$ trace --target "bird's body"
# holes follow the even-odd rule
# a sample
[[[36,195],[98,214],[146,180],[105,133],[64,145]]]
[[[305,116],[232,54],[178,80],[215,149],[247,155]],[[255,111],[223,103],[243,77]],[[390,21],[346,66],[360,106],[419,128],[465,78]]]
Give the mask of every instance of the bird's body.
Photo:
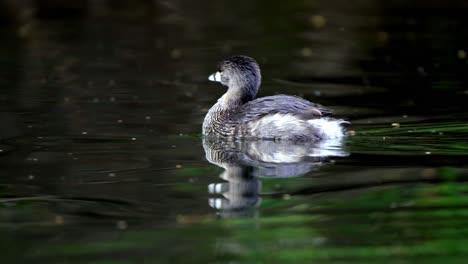
[[[259,66],[253,59],[245,56],[235,56],[220,63],[220,72],[210,76],[210,80],[219,81],[230,88],[209,111],[205,117],[203,124],[203,134],[208,136],[276,140],[292,140],[317,141],[330,138],[338,138],[343,136],[343,129],[341,125],[346,121],[330,118],[331,112],[322,106],[308,101],[300,97],[284,95],[277,95],[254,99],[261,81]]]

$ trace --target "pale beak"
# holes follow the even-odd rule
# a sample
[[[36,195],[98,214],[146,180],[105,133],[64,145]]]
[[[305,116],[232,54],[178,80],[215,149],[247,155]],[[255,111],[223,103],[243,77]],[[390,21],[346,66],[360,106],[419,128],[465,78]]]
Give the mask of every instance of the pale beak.
[[[212,81],[221,82],[221,73],[219,72],[217,72],[209,76],[208,80]]]

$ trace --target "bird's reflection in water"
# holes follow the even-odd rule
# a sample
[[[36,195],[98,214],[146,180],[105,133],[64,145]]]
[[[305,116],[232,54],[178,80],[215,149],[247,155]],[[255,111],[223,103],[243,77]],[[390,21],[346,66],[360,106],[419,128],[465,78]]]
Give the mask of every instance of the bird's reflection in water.
[[[227,182],[221,183],[213,183],[208,186],[209,194],[219,194],[224,198],[209,198],[209,205],[218,210],[221,217],[229,217],[252,216],[255,212],[255,207],[260,204],[261,183],[258,177],[283,178],[299,176],[318,168],[327,163],[329,157],[345,156],[349,154],[343,150],[342,138],[316,143],[281,141],[237,141],[221,139],[203,138],[203,146],[209,162],[225,169],[219,177]]]

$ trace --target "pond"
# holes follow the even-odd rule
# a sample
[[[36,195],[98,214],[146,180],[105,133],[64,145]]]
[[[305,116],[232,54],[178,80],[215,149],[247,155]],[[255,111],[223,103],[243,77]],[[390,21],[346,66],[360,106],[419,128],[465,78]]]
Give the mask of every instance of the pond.
[[[461,1],[392,1],[388,3],[366,0],[351,4],[328,1],[209,1],[202,5],[194,1],[150,1],[106,6],[105,1],[91,1],[87,13],[64,18],[31,18],[14,25],[0,27],[0,125],[0,239],[3,263],[297,263],[305,262],[334,263],[381,263],[442,262],[465,263],[468,250],[464,245],[468,242],[468,184],[468,31],[467,4]],[[331,108],[337,116],[351,122],[344,140],[316,145],[273,142],[228,142],[202,139],[201,124],[207,111],[225,91],[225,87],[207,80],[219,60],[234,54],[247,54],[257,59],[262,69],[263,81],[259,96],[283,93],[297,95]]]

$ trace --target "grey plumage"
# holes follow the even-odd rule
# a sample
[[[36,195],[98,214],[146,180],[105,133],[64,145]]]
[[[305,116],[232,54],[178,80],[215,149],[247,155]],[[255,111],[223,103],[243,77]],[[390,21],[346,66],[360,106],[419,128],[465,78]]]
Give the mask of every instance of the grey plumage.
[[[261,75],[259,66],[252,58],[245,56],[235,56],[223,61],[219,64],[219,72],[211,76],[210,79],[221,82],[224,86],[228,86],[228,90],[208,112],[203,123],[203,135],[222,137],[249,138],[258,139],[316,141],[331,137],[342,136],[341,124],[345,121],[330,118],[331,111],[318,104],[313,103],[296,96],[278,95],[259,98],[254,100],[261,82]]]
[[[280,95],[276,95],[272,96],[269,96],[256,99],[245,104],[238,108],[236,112],[233,114],[232,119],[238,120],[242,123],[250,122],[268,115],[279,113],[282,114],[293,114],[305,119],[311,119],[318,118],[325,115],[330,115],[331,111],[320,105],[312,103],[306,100],[296,96]]]

